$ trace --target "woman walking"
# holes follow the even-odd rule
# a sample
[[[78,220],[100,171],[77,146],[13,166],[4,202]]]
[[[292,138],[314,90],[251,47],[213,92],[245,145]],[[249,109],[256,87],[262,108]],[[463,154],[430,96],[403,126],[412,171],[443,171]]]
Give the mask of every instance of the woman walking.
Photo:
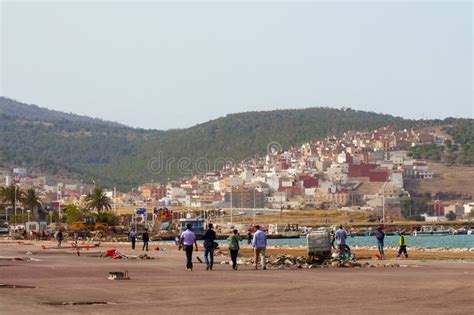
[[[240,248],[239,243],[243,239],[239,236],[237,228],[233,230],[233,235],[229,236],[227,240],[231,258],[232,262],[232,266],[233,270],[237,270],[237,259],[239,248]]]

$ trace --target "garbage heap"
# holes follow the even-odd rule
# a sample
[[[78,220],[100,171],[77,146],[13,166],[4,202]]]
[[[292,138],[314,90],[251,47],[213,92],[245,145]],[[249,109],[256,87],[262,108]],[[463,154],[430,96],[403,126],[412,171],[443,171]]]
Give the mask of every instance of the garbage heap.
[[[355,256],[351,256],[341,257],[337,254],[333,254],[330,259],[323,260],[319,260],[312,257],[304,256],[280,255],[267,257],[267,268],[274,269],[301,269],[324,268],[393,268],[400,267],[400,265],[395,263],[379,264],[381,263],[375,265],[368,262],[362,263],[356,261]],[[238,264],[250,266],[255,264],[253,256],[248,258],[242,258],[238,260]],[[224,260],[224,264],[231,263]]]
[[[109,249],[105,251],[107,252],[101,252],[99,256],[100,257],[105,257],[113,259],[133,260],[140,259],[142,260],[155,259],[154,257],[150,256],[149,256],[145,253],[143,253],[139,255],[127,255],[119,252],[118,250],[114,249]]]

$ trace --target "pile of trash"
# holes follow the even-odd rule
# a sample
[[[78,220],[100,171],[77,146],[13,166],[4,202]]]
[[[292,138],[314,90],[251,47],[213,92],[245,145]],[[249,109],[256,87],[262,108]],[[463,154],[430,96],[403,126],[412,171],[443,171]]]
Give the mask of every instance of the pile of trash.
[[[155,259],[154,257],[150,256],[146,253],[143,253],[139,255],[128,255],[120,253],[118,250],[114,249],[109,249],[104,253],[100,253],[99,257],[108,257],[112,259],[133,260],[139,259],[144,260]]]
[[[357,262],[354,255],[346,254],[342,257],[337,253],[333,253],[329,259],[323,260],[319,260],[309,256],[303,256],[281,255],[266,257],[267,263],[267,268],[272,269],[301,269],[324,268],[396,268],[401,266],[395,263],[379,264],[375,265],[368,262],[363,263]],[[256,263],[253,257],[241,257],[237,262],[238,265],[252,266]],[[220,264],[232,264],[229,261],[223,260]]]

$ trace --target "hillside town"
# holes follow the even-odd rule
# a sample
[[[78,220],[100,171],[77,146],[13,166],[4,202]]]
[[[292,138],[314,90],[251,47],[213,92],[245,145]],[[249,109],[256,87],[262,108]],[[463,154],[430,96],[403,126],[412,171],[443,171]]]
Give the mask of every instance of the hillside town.
[[[227,164],[220,170],[198,173],[165,183],[146,183],[128,192],[119,192],[112,187],[106,192],[113,202],[114,210],[129,207],[137,208],[182,207],[204,209],[306,209],[360,210],[373,214],[377,220],[402,217],[402,203],[410,198],[410,193],[404,188],[407,180],[425,181],[433,180],[435,174],[430,170],[426,161],[414,159],[409,152],[409,148],[422,144],[442,145],[447,139],[446,134],[416,130],[396,130],[390,127],[385,127],[367,132],[348,131],[340,137],[332,136],[325,139],[315,140],[285,149],[278,146],[269,146],[266,156],[246,160],[236,164]],[[34,210],[33,216],[43,218],[52,212],[61,213],[61,208],[68,204],[81,204],[87,194],[95,188],[95,183],[70,180],[62,182],[52,180],[48,177],[30,173],[28,169],[20,167],[2,171],[0,181],[5,187],[15,184],[21,189],[35,188],[45,207]],[[423,215],[426,221],[444,221],[448,213],[453,212],[459,220],[468,217],[474,207],[474,203],[472,199],[462,203],[447,204],[441,201],[434,201],[430,206],[430,211]],[[7,207],[2,217],[13,214],[13,209]]]

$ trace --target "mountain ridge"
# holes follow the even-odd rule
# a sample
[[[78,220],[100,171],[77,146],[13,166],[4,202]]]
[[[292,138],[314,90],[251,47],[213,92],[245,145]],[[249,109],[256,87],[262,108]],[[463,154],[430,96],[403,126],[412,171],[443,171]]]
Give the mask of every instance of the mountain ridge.
[[[185,175],[178,165],[178,161],[189,160],[192,164],[200,159],[208,161],[211,167],[216,160],[230,158],[237,162],[257,154],[261,155],[266,153],[266,148],[269,143],[276,142],[284,148],[310,140],[340,134],[348,130],[365,131],[389,125],[399,128],[405,128],[455,122],[455,119],[417,121],[373,112],[360,111],[349,108],[337,109],[326,107],[315,107],[291,110],[257,111],[230,114],[188,128],[163,130],[133,128],[88,117],[48,110],[38,113],[41,107],[35,108],[35,115],[26,113],[22,117],[20,109],[15,111],[16,101],[9,100],[9,115],[0,107],[0,166],[23,166],[52,174],[64,174],[90,181],[94,180],[99,184],[127,189],[148,181],[165,181],[169,178],[175,178]],[[149,162],[160,158],[162,163],[174,161],[170,168],[157,173],[150,170]],[[5,104],[5,98],[0,98],[0,104]],[[20,108],[26,104],[18,103]],[[189,173],[196,170],[190,168]]]

